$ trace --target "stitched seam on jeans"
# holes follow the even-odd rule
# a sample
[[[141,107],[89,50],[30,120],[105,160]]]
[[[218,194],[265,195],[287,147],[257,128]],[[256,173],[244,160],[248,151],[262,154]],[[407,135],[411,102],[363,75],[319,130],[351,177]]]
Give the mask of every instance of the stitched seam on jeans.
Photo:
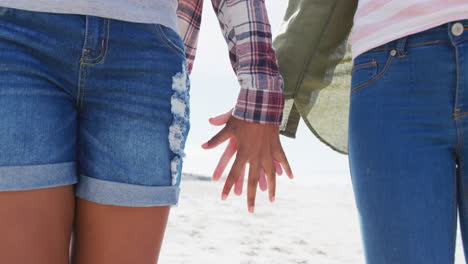
[[[456,43],[458,43],[468,39],[468,37],[464,38],[463,38],[456,41]]]
[[[78,84],[77,91],[77,107],[79,110],[82,106],[83,97],[85,86],[87,70],[85,65],[81,64],[79,70]]]
[[[88,31],[89,27],[88,18],[86,15],[85,24],[85,31],[82,49],[81,55],[79,59],[79,66],[78,79],[77,86],[76,105],[78,109],[80,105],[80,97],[82,81],[83,77],[82,76],[83,72],[82,72],[84,67],[83,64],[83,58],[85,55],[85,48],[87,44],[88,40]]]
[[[388,69],[394,57],[390,55],[388,59],[384,68],[381,73],[380,73],[376,76],[367,82],[360,85],[352,89],[351,88],[351,92],[354,92],[367,86],[376,81],[380,79]]]
[[[458,185],[457,168],[454,168],[454,173],[453,178],[455,187],[454,190],[454,198],[455,204],[453,207],[453,217],[454,219],[453,224],[454,230],[452,240],[453,244],[456,245],[457,230],[457,225],[458,217],[457,219],[458,208],[457,204],[458,196]],[[455,157],[455,161],[457,158],[458,157]]]
[[[88,73],[88,69],[87,67],[83,67],[84,72],[83,73],[83,85],[81,91],[81,98],[79,106],[80,109],[82,109],[83,105],[84,98],[85,92],[86,78]]]
[[[110,26],[109,19],[106,19],[107,31],[107,32],[104,38],[105,46],[106,47],[102,47],[103,51],[101,49],[101,54],[99,54],[96,58],[92,59],[88,59],[84,58],[82,60],[82,64],[93,65],[101,63],[104,59],[106,57],[107,53],[109,38],[109,28]],[[88,61],[92,61],[96,60],[99,59],[99,61],[95,62],[85,62]]]
[[[461,144],[462,146],[461,139],[461,131],[458,120],[455,120],[455,122],[457,130],[457,137],[458,141],[455,151],[457,155],[459,157],[460,163],[461,161],[461,156],[460,158],[461,148]]]
[[[457,151],[459,159],[460,169],[460,182],[462,189],[463,193],[466,194],[465,190],[464,177],[464,164],[462,154],[461,147],[463,144],[463,129],[460,128],[459,123],[458,121],[454,121],[458,123],[457,124],[459,139],[459,146],[457,147]]]
[[[84,61],[91,61],[99,59],[103,54],[104,51],[102,49],[104,47],[101,47],[101,52],[100,53],[97,57],[88,59],[89,58],[83,58]],[[106,19],[105,21],[107,21]]]
[[[163,32],[160,24],[155,24],[156,31],[157,31],[160,37],[167,47],[168,47],[179,53],[180,55],[185,56],[185,52],[183,51],[167,37],[165,33]]]
[[[444,43],[448,43],[451,41],[445,40],[437,40],[433,41],[423,42],[418,43],[408,44],[407,47],[413,47],[418,46],[431,44]],[[368,51],[367,52],[387,51],[395,49],[395,47],[390,47],[388,48],[375,48]]]
[[[455,113],[451,114],[453,115],[455,119],[459,119],[457,118],[468,115],[468,112],[464,112],[462,113]]]
[[[437,40],[433,41],[423,42],[419,43],[409,44],[408,47],[412,47],[424,45],[434,44],[441,43],[447,43],[450,41],[444,40]]]
[[[353,71],[364,68],[371,66],[377,66],[377,64],[375,60],[373,59],[372,61],[365,63],[360,64],[353,67],[352,70]]]

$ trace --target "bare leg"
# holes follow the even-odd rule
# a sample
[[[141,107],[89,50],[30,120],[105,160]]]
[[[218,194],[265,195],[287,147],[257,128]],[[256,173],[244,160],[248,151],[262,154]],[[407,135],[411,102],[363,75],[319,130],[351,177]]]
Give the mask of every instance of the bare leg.
[[[17,264],[25,264],[29,263],[42,264],[64,264],[69,263],[69,246],[71,233],[73,224],[74,204],[75,200],[72,185],[23,191],[14,191],[0,192],[0,263]]]
[[[130,263],[147,264],[152,264],[157,263],[170,209],[170,206],[154,207],[130,207],[106,205],[91,202],[83,199],[77,198],[76,217],[72,259],[72,264],[126,264]]]

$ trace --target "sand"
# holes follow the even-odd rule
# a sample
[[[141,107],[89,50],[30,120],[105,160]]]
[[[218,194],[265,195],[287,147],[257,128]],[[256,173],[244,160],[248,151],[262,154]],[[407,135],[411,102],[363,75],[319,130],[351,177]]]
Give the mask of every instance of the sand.
[[[296,177],[293,181],[281,176],[278,181],[277,199],[274,203],[268,202],[267,193],[259,191],[255,213],[248,213],[246,204],[245,189],[242,197],[232,195],[225,201],[219,199],[223,183],[200,180],[190,177],[185,177],[178,207],[174,207],[171,212],[159,263],[183,264],[217,263],[230,264],[297,264],[316,263],[321,264],[364,263],[357,217],[351,185],[347,183],[316,183]],[[457,246],[457,263],[464,263],[460,245]]]

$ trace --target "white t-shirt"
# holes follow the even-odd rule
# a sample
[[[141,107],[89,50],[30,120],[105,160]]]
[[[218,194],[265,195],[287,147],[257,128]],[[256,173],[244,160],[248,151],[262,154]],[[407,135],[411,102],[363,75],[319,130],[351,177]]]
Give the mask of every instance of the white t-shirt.
[[[178,32],[177,25],[177,17],[176,13],[178,5],[178,0],[0,0],[0,7],[6,7],[33,11],[57,13],[74,14],[89,15],[109,18],[133,22],[161,24],[171,28]]]
[[[384,44],[396,39],[426,30],[439,25],[458,20],[468,19],[468,0],[359,0],[358,8],[354,20],[354,25],[353,32],[351,36],[352,54],[354,58],[366,51]]]

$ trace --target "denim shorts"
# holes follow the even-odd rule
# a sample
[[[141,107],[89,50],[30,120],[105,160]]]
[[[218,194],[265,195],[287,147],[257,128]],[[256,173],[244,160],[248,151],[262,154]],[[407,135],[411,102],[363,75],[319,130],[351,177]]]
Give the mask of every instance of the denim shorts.
[[[178,33],[167,27],[157,24],[135,23],[94,16],[37,12],[0,7],[0,191],[26,190],[74,184],[76,196],[97,203],[125,206],[150,206],[177,205],[178,201],[184,144],[189,130],[189,82],[183,42]]]

